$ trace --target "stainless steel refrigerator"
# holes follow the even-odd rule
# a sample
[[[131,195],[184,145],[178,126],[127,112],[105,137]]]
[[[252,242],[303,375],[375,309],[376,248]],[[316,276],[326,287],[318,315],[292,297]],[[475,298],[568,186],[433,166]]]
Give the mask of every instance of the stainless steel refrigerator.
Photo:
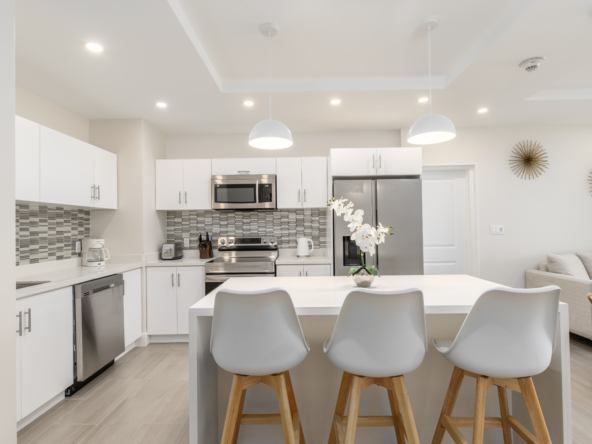
[[[376,265],[382,275],[424,275],[423,254],[422,193],[422,180],[415,179],[355,179],[335,180],[333,184],[333,196],[346,198],[354,203],[354,209],[362,209],[364,213],[364,222],[375,226],[380,222],[384,226],[392,226],[396,232],[393,236],[387,236],[386,243],[378,245],[375,256],[365,255],[366,263]],[[355,242],[350,240],[351,233],[342,217],[334,216],[334,259],[336,276],[343,276],[348,274],[350,267],[361,264],[360,251]]]

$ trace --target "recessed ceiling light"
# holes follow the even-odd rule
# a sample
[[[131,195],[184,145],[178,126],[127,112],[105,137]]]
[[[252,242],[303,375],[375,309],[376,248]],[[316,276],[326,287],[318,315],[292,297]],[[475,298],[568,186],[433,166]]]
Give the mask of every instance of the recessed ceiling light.
[[[156,105],[157,107],[162,108],[166,108],[167,106],[167,104],[163,102],[157,102]]]
[[[244,100],[244,105],[248,107],[250,107],[254,105],[254,102],[249,100],[245,101]]]
[[[103,51],[103,47],[101,45],[94,43],[87,43],[86,46],[87,49],[94,52],[101,52]]]
[[[482,108],[477,111],[479,113],[485,113],[489,110],[486,108]]]
[[[419,98],[418,101],[419,103],[423,103],[428,102],[429,99],[426,97],[421,97],[423,98]]]
[[[341,103],[341,100],[339,99],[333,99],[329,102],[333,105],[337,105]]]

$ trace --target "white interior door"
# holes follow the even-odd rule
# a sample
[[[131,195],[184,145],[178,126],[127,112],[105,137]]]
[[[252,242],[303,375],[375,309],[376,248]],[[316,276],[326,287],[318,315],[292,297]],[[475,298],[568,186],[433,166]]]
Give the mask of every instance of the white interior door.
[[[444,274],[467,274],[467,184],[464,170],[457,171],[429,172],[422,174],[423,223],[424,259],[424,271],[425,275]]]
[[[303,206],[302,185],[302,158],[277,158],[277,204],[278,208],[299,208]]]
[[[147,332],[151,335],[166,335],[177,334],[177,300],[176,293],[177,267],[151,267],[147,269]]]
[[[103,149],[88,145],[93,150],[94,176],[94,185],[97,187],[95,192],[94,207],[98,208],[113,209],[117,209],[117,186],[118,182],[117,177],[117,155]]]
[[[302,159],[302,177],[303,199],[303,207],[318,208],[326,207],[328,201],[327,190],[327,157],[307,157]]]
[[[201,299],[205,294],[205,272],[204,267],[199,267],[177,267],[177,334],[189,334],[189,308]]]
[[[141,280],[141,270],[139,269],[123,273],[125,289],[124,300],[124,330],[125,346],[128,346],[141,337],[142,333],[142,303]]]
[[[38,202],[40,197],[39,181],[40,165],[40,125],[36,123],[20,117],[16,115],[15,140],[15,169],[16,183],[15,196],[17,200]]]
[[[168,159],[164,160],[155,160],[156,184],[156,210],[178,210],[183,208],[184,169],[183,160],[175,160]]]
[[[183,205],[185,209],[197,210],[200,209],[211,209],[211,159],[193,159],[189,160],[183,160],[183,176],[184,186]]]

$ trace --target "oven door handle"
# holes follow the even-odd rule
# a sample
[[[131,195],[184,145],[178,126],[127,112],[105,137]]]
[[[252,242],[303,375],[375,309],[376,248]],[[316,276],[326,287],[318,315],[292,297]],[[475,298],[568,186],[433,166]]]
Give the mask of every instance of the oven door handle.
[[[258,194],[259,188],[259,182],[257,179],[256,183],[256,187],[255,191],[256,195],[256,203],[258,207],[259,204],[259,198]]]

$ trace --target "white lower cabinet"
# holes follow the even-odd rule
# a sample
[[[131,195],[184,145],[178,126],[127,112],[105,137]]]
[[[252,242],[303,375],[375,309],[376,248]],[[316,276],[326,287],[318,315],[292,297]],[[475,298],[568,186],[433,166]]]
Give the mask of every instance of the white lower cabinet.
[[[64,391],[73,381],[73,291],[72,286],[62,289],[17,301],[17,399],[17,420],[24,418]]]
[[[142,304],[141,281],[142,277],[140,269],[123,273],[124,285],[124,329],[125,347],[129,346],[142,336]]]
[[[205,295],[205,267],[195,266],[193,267],[147,267],[147,330],[149,335],[172,335],[189,333],[188,309]]]
[[[276,273],[277,277],[302,277],[325,276],[331,276],[331,266],[327,264],[328,265],[278,265],[276,268]]]

